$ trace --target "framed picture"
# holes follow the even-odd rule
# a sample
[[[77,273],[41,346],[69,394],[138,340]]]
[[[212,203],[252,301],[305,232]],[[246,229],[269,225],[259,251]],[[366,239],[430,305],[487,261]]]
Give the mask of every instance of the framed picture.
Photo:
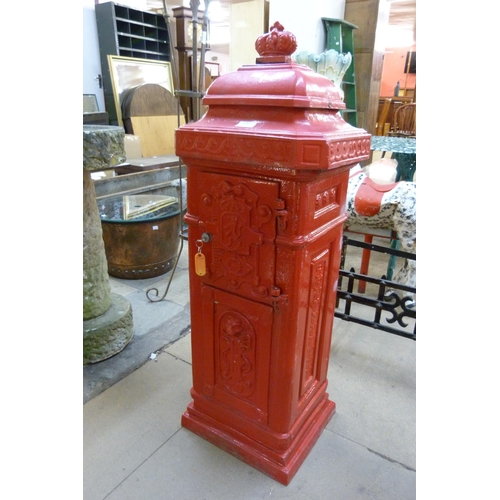
[[[110,70],[113,89],[113,93],[117,116],[119,126],[123,126],[121,107],[123,92],[129,89],[147,83],[158,84],[164,87],[173,94],[174,89],[171,66],[171,62],[157,61],[112,55],[108,55],[108,62]]]

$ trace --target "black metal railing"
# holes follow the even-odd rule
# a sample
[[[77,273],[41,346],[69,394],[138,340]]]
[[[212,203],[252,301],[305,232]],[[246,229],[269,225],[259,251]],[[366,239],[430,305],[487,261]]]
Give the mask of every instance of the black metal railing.
[[[351,239],[344,235],[337,293],[335,316],[339,318],[410,339],[416,340],[416,311],[415,300],[416,288],[388,280],[383,276],[379,278],[356,273],[354,267],[347,272],[344,268],[347,257],[348,246],[357,247],[412,260],[416,260],[417,255],[392,248],[384,247]],[[367,293],[355,293],[355,285],[361,281],[375,285],[376,292],[370,297]]]

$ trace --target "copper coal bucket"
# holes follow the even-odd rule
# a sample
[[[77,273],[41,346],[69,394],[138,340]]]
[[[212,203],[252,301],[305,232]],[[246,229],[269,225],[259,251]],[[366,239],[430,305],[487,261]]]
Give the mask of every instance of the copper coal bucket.
[[[142,279],[154,277],[167,273],[173,266],[175,262],[180,243],[179,237],[181,224],[178,198],[164,195],[147,194],[115,196],[101,200],[98,203],[109,274],[115,277],[127,279]]]

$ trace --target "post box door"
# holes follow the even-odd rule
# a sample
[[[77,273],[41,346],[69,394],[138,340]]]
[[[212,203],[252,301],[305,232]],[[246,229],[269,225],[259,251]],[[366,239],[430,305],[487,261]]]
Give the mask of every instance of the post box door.
[[[268,401],[271,340],[273,317],[273,308],[202,284],[203,336],[203,392],[207,397],[232,408],[256,421],[267,424],[268,420]]]
[[[211,241],[202,247],[207,263],[207,274],[201,278],[201,282],[256,300],[263,300],[267,302],[271,298],[275,283],[275,264],[276,254],[274,242],[276,237],[278,209],[281,205],[279,198],[279,183],[223,174],[200,172],[199,179],[200,188],[199,213],[201,225],[211,236]]]

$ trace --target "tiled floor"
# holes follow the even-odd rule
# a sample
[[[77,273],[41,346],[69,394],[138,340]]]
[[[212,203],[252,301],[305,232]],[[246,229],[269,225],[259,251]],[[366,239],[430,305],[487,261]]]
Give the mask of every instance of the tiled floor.
[[[133,305],[135,335],[132,342],[121,353],[101,363],[84,367],[84,500],[216,499],[221,500],[279,498],[311,500],[340,499],[410,500],[416,498],[416,446],[415,442],[416,404],[416,343],[400,337],[335,319],[328,377],[330,398],[337,403],[337,411],[291,483],[284,486],[183,428],[180,423],[181,416],[190,401],[191,369],[187,257],[184,251],[165,301],[153,303],[146,298],[145,290],[156,282],[162,295],[169,275],[149,280],[135,281],[111,279],[112,290],[127,297]]]
[[[156,302],[149,301],[146,293],[149,288],[156,287],[158,291],[158,296],[153,292],[148,293],[151,298],[162,298],[172,272],[154,278],[139,280],[129,280],[110,277],[111,291],[127,298],[131,304],[133,312],[134,336],[131,341],[122,352],[106,360],[96,364],[83,366],[83,402],[85,403],[144,364],[157,351],[169,344],[178,340],[188,333],[190,321],[187,251],[185,245],[167,294],[163,300]]]

